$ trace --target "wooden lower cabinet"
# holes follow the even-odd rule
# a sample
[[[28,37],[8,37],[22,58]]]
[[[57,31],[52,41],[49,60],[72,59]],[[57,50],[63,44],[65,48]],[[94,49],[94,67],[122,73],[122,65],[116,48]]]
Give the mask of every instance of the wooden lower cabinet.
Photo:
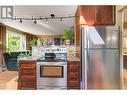
[[[18,89],[31,90],[36,89],[36,61],[20,61],[19,64],[19,74],[18,85]]]
[[[123,68],[126,69],[127,69],[127,55],[124,55],[123,58]]]
[[[80,89],[80,61],[68,61],[67,66],[67,73],[68,71],[67,76],[67,89]]]

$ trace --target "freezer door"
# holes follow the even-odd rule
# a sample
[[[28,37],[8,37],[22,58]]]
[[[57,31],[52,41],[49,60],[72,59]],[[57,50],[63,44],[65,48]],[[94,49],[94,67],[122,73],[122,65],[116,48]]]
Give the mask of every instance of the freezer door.
[[[119,44],[120,40],[119,37],[120,39],[120,34],[119,27],[115,26],[94,26],[96,27],[90,26],[92,27],[88,27],[87,30],[89,34],[89,40],[88,38],[89,43],[87,44],[89,44],[89,48],[119,48]]]
[[[86,62],[85,60],[83,64],[86,64],[87,66],[87,89],[120,89],[120,62],[119,51],[117,50],[100,50],[102,49],[98,50],[96,50],[92,49],[94,50],[89,50],[88,56]]]

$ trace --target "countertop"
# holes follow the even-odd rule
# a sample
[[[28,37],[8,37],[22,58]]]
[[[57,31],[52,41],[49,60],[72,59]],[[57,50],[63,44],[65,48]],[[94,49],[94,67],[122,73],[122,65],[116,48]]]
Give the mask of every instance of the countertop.
[[[43,57],[41,56],[42,57],[35,56],[31,56],[27,57],[18,59],[18,61],[36,61],[40,59],[41,58]],[[75,57],[67,57],[67,61],[80,61],[80,59],[79,58],[74,56]]]
[[[77,57],[75,56],[73,57],[69,57],[68,56],[67,61],[79,61],[81,60]]]
[[[18,61],[36,61],[41,58],[43,57],[41,56],[42,57],[38,56],[31,56],[27,57],[18,59]]]
[[[127,53],[123,53],[122,55],[126,55],[127,57]]]

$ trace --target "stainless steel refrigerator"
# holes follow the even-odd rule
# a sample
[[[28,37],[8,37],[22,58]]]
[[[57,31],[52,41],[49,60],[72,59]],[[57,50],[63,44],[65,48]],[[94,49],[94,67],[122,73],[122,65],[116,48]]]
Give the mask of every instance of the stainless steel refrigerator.
[[[81,28],[81,88],[84,89],[120,89],[121,85],[120,78],[120,41],[120,34],[119,27],[117,26],[84,26],[82,27]]]

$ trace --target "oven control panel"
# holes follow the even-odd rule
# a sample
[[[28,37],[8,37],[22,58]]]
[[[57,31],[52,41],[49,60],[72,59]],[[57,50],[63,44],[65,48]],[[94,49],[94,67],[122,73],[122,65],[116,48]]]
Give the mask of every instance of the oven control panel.
[[[53,47],[55,48],[45,48],[45,53],[67,53],[67,48],[59,48],[55,47],[57,48]]]

